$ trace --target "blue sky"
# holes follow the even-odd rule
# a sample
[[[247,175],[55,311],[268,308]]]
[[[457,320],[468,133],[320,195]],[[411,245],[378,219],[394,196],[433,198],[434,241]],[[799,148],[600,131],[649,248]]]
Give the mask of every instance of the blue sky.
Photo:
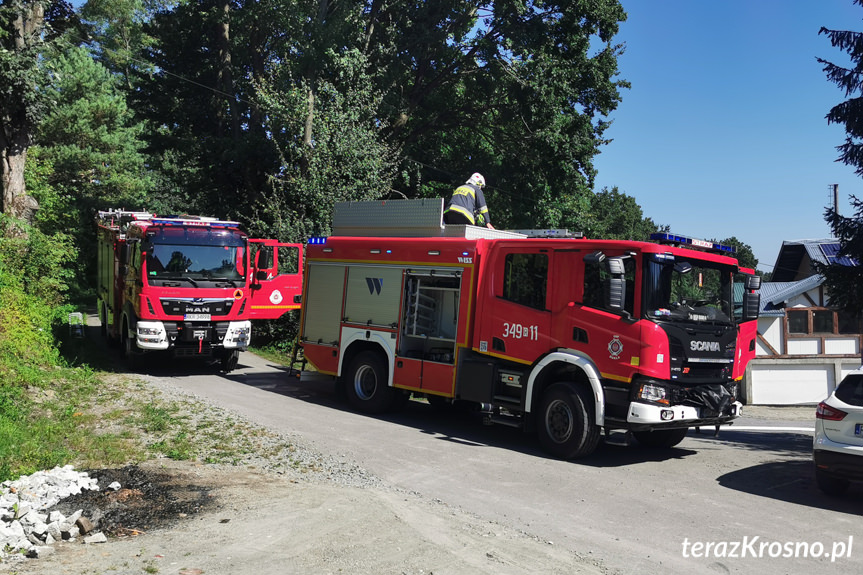
[[[752,247],[762,271],[771,272],[783,240],[831,237],[822,213],[832,199],[831,184],[839,184],[839,211],[850,216],[849,194],[863,199],[863,182],[849,166],[836,162],[837,146],[845,141],[843,125],[828,125],[825,118],[830,108],[846,99],[843,91],[827,80],[815,56],[847,66],[848,56],[831,46],[828,37],[817,34],[821,26],[833,29],[863,31],[863,8],[847,0],[621,0],[628,15],[616,40],[626,43],[626,53],[619,58],[620,78],[631,81],[605,135],[613,140],[596,159],[596,189],[617,187],[640,203],[645,216],[681,235],[720,239],[734,236]]]

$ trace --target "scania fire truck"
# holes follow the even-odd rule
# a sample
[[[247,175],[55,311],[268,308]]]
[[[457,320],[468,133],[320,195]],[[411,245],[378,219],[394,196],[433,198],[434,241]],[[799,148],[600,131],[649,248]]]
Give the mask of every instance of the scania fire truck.
[[[251,319],[276,319],[291,309],[299,309],[302,280],[302,245],[282,243],[272,240],[249,239],[236,222],[198,216],[158,216],[148,212],[112,210],[98,213],[98,309],[104,335],[111,341],[119,343],[130,362],[135,364],[146,352],[169,351],[175,356],[216,357],[226,372],[236,367],[240,351],[248,348],[251,332]]]
[[[339,378],[350,403],[358,410],[374,413],[389,409],[411,395],[423,395],[432,403],[463,402],[481,407],[488,421],[516,425],[537,433],[542,446],[554,456],[567,459],[586,456],[596,448],[602,432],[621,430],[644,445],[671,447],[682,441],[689,427],[728,424],[740,414],[739,385],[747,362],[754,356],[760,279],[737,264],[732,247],[664,233],[653,242],[585,239],[564,230],[524,230],[511,232],[441,223],[442,200],[337,203],[332,236],[312,239],[307,247],[300,342],[305,357],[318,371]]]

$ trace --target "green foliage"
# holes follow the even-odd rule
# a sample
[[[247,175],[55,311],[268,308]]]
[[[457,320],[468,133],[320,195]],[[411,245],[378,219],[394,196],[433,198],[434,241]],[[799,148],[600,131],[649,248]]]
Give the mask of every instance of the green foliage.
[[[115,78],[102,66],[93,60],[84,48],[71,47],[56,57],[52,63],[52,80],[45,93],[52,108],[39,124],[38,139],[44,157],[54,169],[48,182],[56,188],[61,188],[87,207],[113,205],[140,206],[150,185],[144,157],[139,150],[144,146],[139,138],[143,129],[142,124],[133,122],[131,111],[127,108],[124,95],[118,88]]]
[[[581,229],[594,175],[592,163],[608,124],[604,117],[615,108],[626,82],[614,80],[622,47],[610,42],[625,14],[617,1],[551,3],[520,0],[479,3],[451,0],[445,2],[384,5],[374,19],[368,51],[378,86],[387,89],[379,114],[392,124],[390,137],[403,146],[405,159],[420,163],[425,189],[434,188],[437,195],[446,195],[472,171],[481,171],[487,178],[492,221],[499,227],[535,227],[551,225]],[[401,190],[412,196],[412,189]]]
[[[733,246],[737,248],[735,256],[740,266],[752,269],[756,269],[758,265],[758,260],[755,256],[751,246],[739,240],[734,236],[718,241],[718,243],[725,245]]]
[[[37,143],[28,154],[26,178],[28,189],[41,205],[36,219],[40,229],[49,234],[68,233],[72,244],[79,247],[80,259],[71,260],[67,268],[71,274],[72,295],[77,299],[88,293],[87,273],[95,269],[95,232],[94,215],[97,210],[112,207],[140,208],[146,203],[145,196],[152,183],[141,148],[142,123],[135,123],[113,76],[82,48],[71,47],[56,56],[51,63],[52,75],[44,94],[52,108],[42,117],[37,133]]]
[[[271,180],[271,186],[256,207],[255,219],[250,223],[250,231],[256,234],[276,237],[284,241],[303,241],[312,235],[329,235],[334,202],[376,199],[386,195],[396,175],[396,153],[380,136],[381,125],[369,111],[375,109],[379,96],[374,92],[364,71],[364,57],[355,50],[339,56],[330,53],[331,59],[342,61],[340,82],[351,85],[351,89],[343,94],[331,83],[318,81],[313,146],[306,146],[294,136],[302,131],[305,120],[307,88],[304,84],[294,85],[284,78],[262,87],[260,96],[270,111],[274,141],[280,151],[281,167]]]
[[[61,302],[71,277],[70,266],[77,255],[71,237],[66,234],[57,232],[49,236],[33,227],[4,215],[0,215],[0,272],[3,285],[16,285],[23,291],[48,306],[56,305]]]
[[[68,438],[77,437],[76,398],[81,394],[90,393],[92,373],[84,369],[73,369],[65,367],[55,344],[53,326],[66,310],[60,312],[50,307],[41,299],[25,289],[25,278],[7,267],[8,262],[4,257],[0,262],[0,481],[67,462],[73,455]],[[65,403],[62,408],[49,403],[35,404],[34,397],[52,397],[61,396]]]
[[[863,77],[860,72],[863,61],[863,32],[830,30],[822,27],[818,33],[828,35],[833,47],[838,48],[847,54],[853,65],[849,68],[818,58],[828,79],[839,87],[849,99],[833,107],[827,115],[828,123],[845,124],[846,142],[836,148],[840,153],[838,160],[854,168],[857,175],[863,176],[863,97]],[[839,256],[854,258],[856,265],[851,266],[836,264],[815,264],[815,270],[825,277],[825,286],[829,295],[831,305],[856,315],[863,314],[863,218],[863,203],[856,196],[851,197],[855,215],[851,217],[841,216],[834,208],[825,209],[825,219],[840,244]],[[855,0],[856,4],[863,6],[863,0]]]
[[[814,263],[815,271],[825,277],[824,285],[829,295],[831,305],[857,316],[863,314],[863,267],[859,264],[863,263],[863,202],[852,195],[852,204],[854,208],[854,215],[850,217],[840,215],[832,209],[826,209],[825,218],[830,226],[834,236],[839,240],[840,250],[838,255],[853,258],[857,265],[827,264]]]
[[[652,233],[658,232],[662,229],[649,218],[644,218],[642,210],[633,197],[620,192],[616,186],[610,190],[606,187],[591,198],[587,226],[583,231],[588,238],[618,239],[647,241]]]

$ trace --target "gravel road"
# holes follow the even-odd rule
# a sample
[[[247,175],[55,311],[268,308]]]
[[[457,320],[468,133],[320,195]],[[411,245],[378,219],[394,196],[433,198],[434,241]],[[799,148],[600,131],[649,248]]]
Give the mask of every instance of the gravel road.
[[[110,538],[107,543],[86,545],[80,540],[55,543],[54,551],[38,559],[14,560],[0,564],[0,571],[24,575],[51,574],[249,574],[262,575],[347,573],[354,574],[496,574],[545,573],[554,574],[609,573],[597,559],[581,556],[525,532],[517,531],[415,493],[392,487],[340,455],[320,453],[305,444],[302,437],[287,437],[264,430],[255,431],[256,449],[241,446],[244,453],[238,466],[163,459],[141,463],[142,472],[169,477],[177,493],[204,493],[212,502],[194,513],[181,513],[164,527],[144,531],[128,524],[118,531],[127,535]],[[218,421],[239,416],[188,395],[159,380],[150,378],[125,388],[141,400],[151,400],[154,396],[188,405],[190,416]]]

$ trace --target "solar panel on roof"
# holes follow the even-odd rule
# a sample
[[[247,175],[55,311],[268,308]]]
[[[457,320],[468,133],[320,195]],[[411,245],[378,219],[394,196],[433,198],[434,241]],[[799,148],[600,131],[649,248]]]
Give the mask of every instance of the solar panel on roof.
[[[859,261],[855,258],[839,255],[841,247],[839,243],[822,243],[820,246],[822,252],[830,265],[840,265],[844,266],[855,267],[859,265]]]

